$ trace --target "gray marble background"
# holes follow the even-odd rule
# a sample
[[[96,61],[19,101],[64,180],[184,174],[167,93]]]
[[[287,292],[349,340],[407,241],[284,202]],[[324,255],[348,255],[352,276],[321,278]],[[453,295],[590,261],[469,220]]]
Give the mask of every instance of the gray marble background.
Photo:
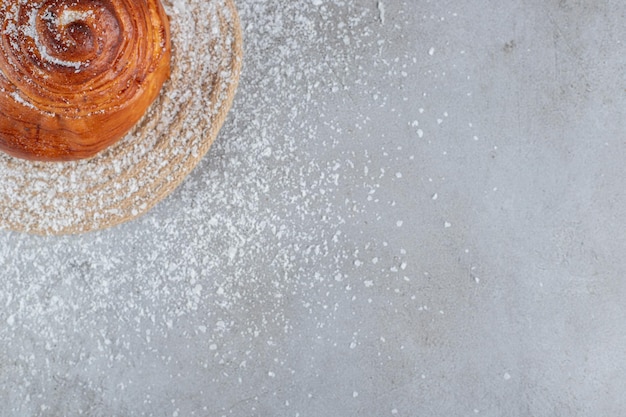
[[[146,216],[113,229],[81,236],[44,238],[0,231],[0,416],[518,416],[617,416],[626,413],[626,271],[625,114],[626,105],[625,2],[602,0],[344,0],[237,0],[246,39],[245,66],[235,105],[212,150],[181,187]]]

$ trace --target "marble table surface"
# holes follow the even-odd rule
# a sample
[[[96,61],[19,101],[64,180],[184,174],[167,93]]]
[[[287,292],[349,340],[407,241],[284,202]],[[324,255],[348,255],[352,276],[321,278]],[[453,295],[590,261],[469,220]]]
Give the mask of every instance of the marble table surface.
[[[244,70],[234,107],[212,149],[177,191],[143,217],[112,229],[78,236],[44,237],[0,231],[0,416],[531,416],[620,415],[626,411],[626,234],[626,127],[625,2],[574,0],[237,0],[246,45]]]

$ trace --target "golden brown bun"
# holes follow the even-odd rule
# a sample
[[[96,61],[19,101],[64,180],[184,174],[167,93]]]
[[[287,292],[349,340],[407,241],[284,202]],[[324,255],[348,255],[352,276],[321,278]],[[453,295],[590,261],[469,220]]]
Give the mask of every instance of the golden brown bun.
[[[169,76],[171,55],[169,22],[160,0],[44,0],[23,2],[19,0],[5,0],[0,3],[0,112],[0,149],[14,156],[33,160],[58,161],[88,158],[120,139],[137,123],[158,95],[162,85]]]

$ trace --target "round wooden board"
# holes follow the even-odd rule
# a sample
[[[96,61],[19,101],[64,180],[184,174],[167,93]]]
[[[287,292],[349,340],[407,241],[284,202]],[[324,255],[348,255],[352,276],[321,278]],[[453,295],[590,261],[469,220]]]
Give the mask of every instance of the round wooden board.
[[[242,36],[236,8],[232,0],[167,0],[164,4],[170,18],[172,34],[172,72],[170,80],[165,84],[160,96],[137,126],[121,141],[89,160],[63,163],[48,163],[27,161],[0,154],[0,229],[47,235],[75,234],[106,228],[128,221],[145,213],[174,190],[206,154],[217,135],[232,104],[239,78],[242,62]]]

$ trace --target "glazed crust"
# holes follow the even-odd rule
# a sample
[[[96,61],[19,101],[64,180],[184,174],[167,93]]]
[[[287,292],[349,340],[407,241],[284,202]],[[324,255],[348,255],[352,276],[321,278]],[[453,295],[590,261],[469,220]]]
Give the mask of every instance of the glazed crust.
[[[171,55],[169,22],[160,0],[37,0],[25,2],[18,0],[0,0],[0,23],[3,29],[0,38],[0,149],[14,156],[33,160],[59,161],[89,158],[120,139],[136,124],[159,94],[162,86],[169,76]]]

